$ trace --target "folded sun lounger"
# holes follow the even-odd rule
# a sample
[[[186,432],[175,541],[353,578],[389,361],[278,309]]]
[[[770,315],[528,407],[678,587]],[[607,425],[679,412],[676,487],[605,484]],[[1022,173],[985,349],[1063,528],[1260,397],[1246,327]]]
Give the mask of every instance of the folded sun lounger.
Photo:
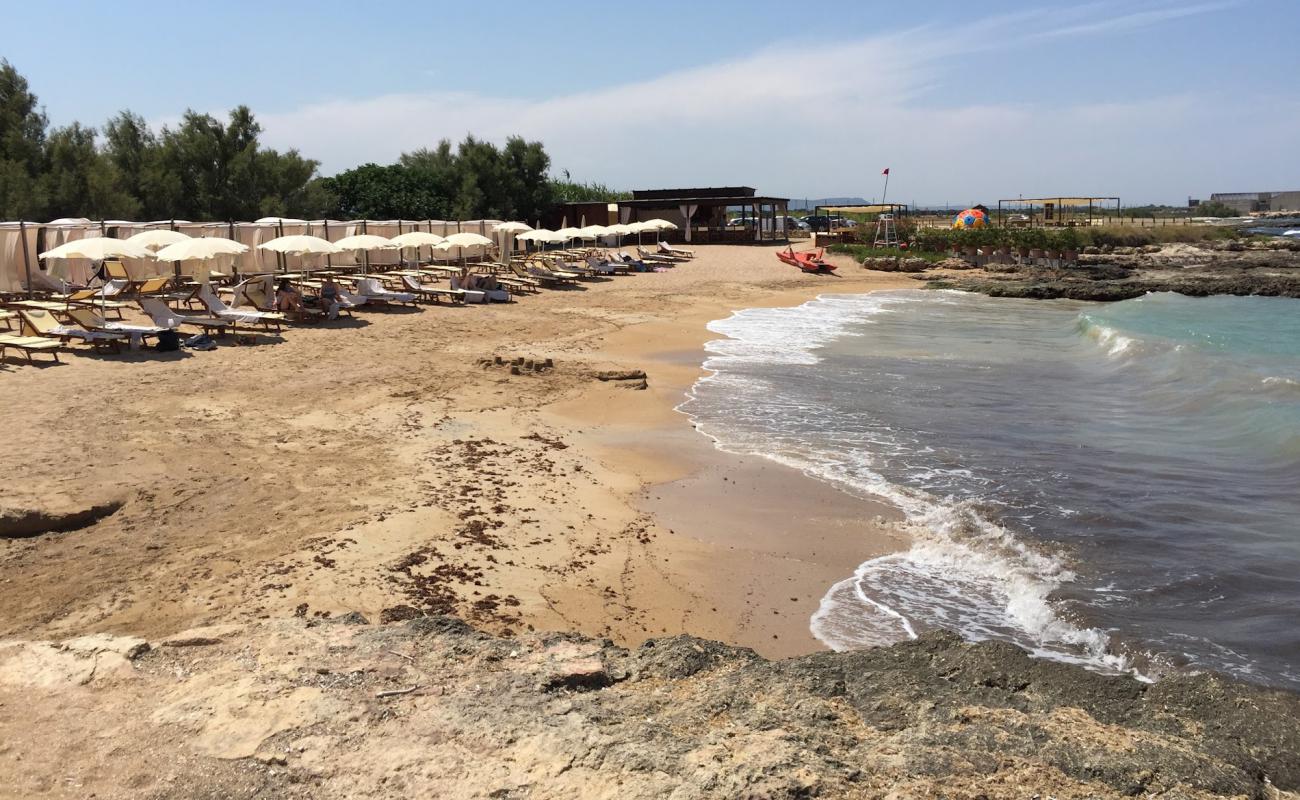
[[[394,292],[384,289],[376,278],[368,277],[360,279],[357,283],[358,293],[369,300],[376,300],[391,303],[402,303],[415,305],[416,296],[408,292]]]

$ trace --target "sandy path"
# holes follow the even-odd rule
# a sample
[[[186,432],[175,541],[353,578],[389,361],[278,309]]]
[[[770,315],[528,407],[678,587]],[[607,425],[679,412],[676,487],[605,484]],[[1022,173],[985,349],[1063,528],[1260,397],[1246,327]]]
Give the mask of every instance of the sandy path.
[[[0,507],[58,512],[109,500],[123,503],[120,511],[82,530],[0,542],[0,636],[55,638],[97,630],[156,637],[195,626],[250,618],[359,612],[374,620],[422,611],[452,611],[495,632],[571,627],[634,644],[647,635],[688,632],[745,644],[776,655],[815,649],[806,622],[825,588],[867,555],[899,546],[899,536],[876,518],[890,509],[854,500],[773,466],[718,455],[673,409],[697,375],[706,323],[745,306],[795,304],[825,291],[860,291],[916,284],[905,278],[846,267],[840,278],[805,276],[774,260],[768,248],[699,247],[697,260],[664,273],[629,276],[529,297],[508,306],[372,312],[330,327],[294,328],[251,346],[223,346],[211,353],[68,357],[66,366],[35,369],[8,361],[0,370],[8,478]],[[488,355],[553,357],[555,371],[517,376],[475,362]],[[639,392],[592,379],[594,369],[645,368],[651,387]],[[791,499],[745,517],[725,511],[752,507],[753,492],[785,486]]]

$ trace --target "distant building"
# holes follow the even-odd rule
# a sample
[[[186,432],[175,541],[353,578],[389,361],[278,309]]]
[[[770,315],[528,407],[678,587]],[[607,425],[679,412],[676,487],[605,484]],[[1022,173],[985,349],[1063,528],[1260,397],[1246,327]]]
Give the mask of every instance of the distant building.
[[[1300,189],[1291,191],[1271,192],[1215,193],[1210,196],[1210,202],[1217,202],[1232,208],[1242,215],[1259,212],[1300,211]]]
[[[789,199],[757,195],[752,187],[734,186],[729,187],[634,190],[632,199],[608,203],[572,203],[559,206],[546,218],[549,223],[561,222],[565,225],[594,224],[605,225],[662,219],[676,224],[677,230],[663,233],[663,238],[673,241],[724,243],[746,243],[787,240],[786,223]],[[732,216],[728,212],[737,213],[744,224],[727,225]]]

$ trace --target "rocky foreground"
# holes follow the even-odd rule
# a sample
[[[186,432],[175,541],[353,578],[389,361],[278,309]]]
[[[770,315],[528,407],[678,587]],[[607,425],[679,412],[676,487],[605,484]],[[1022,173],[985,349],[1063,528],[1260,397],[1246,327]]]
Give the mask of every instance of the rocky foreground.
[[[356,615],[332,621],[296,619],[194,630],[160,642],[100,635],[63,642],[7,642],[0,649],[0,795],[131,798],[371,797],[560,798],[1045,797],[1276,798],[1300,788],[1300,696],[1251,687],[1210,675],[1176,677],[1151,685],[1033,659],[1005,644],[969,645],[942,633],[885,649],[767,661],[748,650],[683,636],[653,640],[632,651],[580,636],[557,634],[495,639],[449,617],[421,617],[399,625],[373,626]]]
[[[1174,292],[1191,296],[1205,296],[1222,294],[1300,297],[1300,242],[1281,239],[1255,242],[1230,241],[1196,245],[1184,244],[1139,247],[1091,248],[1080,255],[1078,262],[1070,265],[973,263],[955,258],[933,264],[919,259],[869,259],[865,266],[880,270],[913,272],[931,288],[961,289],[999,297],[1115,301],[1138,297],[1151,292]]]

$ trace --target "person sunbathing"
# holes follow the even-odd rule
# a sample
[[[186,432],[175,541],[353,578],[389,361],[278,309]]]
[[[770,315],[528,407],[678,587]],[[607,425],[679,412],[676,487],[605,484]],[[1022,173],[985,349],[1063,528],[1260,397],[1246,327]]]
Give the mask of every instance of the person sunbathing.
[[[290,280],[286,278],[281,281],[277,287],[276,291],[275,310],[283,312],[300,312],[303,307],[302,296],[292,284]]]
[[[331,276],[325,276],[322,282],[319,293],[320,307],[328,313],[330,319],[337,319],[340,308],[340,288]]]

